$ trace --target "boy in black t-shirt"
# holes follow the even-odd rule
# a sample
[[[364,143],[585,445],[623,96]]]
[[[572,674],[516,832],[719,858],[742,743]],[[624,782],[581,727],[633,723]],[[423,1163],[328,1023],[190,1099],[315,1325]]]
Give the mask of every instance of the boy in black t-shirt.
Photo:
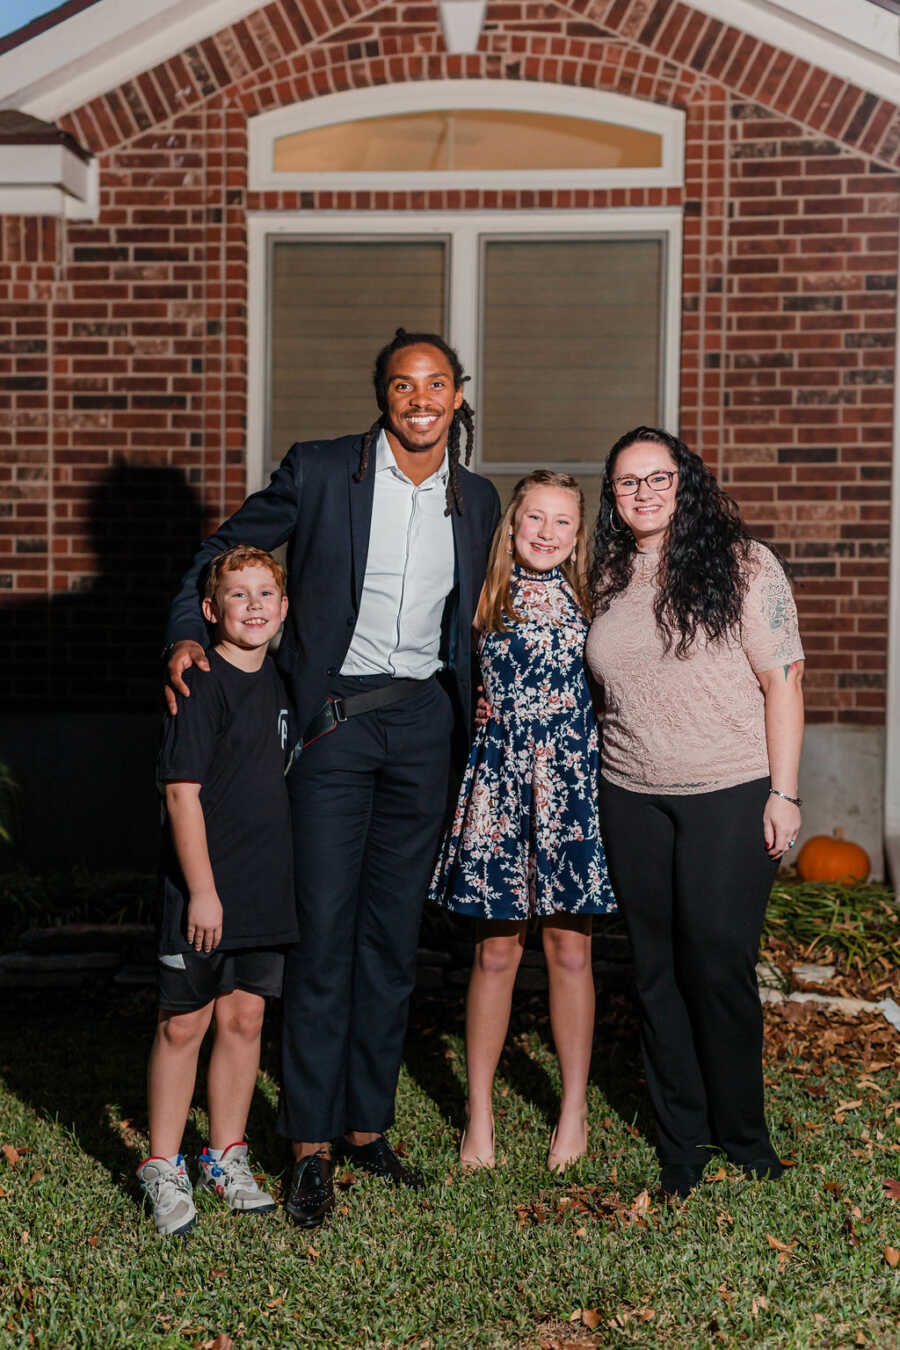
[[[259,1063],[260,1039],[266,996],[280,996],[284,961],[282,947],[296,939],[288,797],[283,777],[288,739],[288,713],[281,680],[266,650],[286,617],[285,571],[268,553],[243,545],[219,555],[210,566],[202,612],[215,629],[206,673],[188,683],[192,693],[164,723],[157,775],[166,795],[160,936],[160,1013],[148,1071],[150,1153],[137,1174],[151,1202],[157,1231],[163,1235],[183,1234],[193,1225],[196,1212],[180,1143],[193,1096],[199,1049],[213,1015],[216,1029],[207,1078],[210,1139],[199,1158],[199,1184],[237,1211],[262,1213],[276,1207],[251,1174],[243,1136]]]

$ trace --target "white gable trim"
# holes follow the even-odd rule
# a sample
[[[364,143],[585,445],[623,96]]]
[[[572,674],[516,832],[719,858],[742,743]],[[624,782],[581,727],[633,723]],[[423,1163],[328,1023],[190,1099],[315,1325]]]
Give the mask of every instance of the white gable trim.
[[[0,108],[16,108],[50,122],[262,7],[258,0],[100,0],[94,5],[0,56]],[[900,74],[900,39],[897,18],[866,0],[687,0],[694,7],[809,61],[897,103]]]
[[[719,20],[797,56],[892,102],[900,102],[900,19],[867,0],[687,0],[692,6]],[[802,121],[802,109],[797,113]]]
[[[102,0],[0,56],[0,108],[14,108],[51,122],[260,8],[259,0],[142,0]]]
[[[603,188],[681,186],[683,182],[685,114],[680,110],[605,91],[527,81],[470,79],[454,79],[386,85],[321,96],[250,118],[248,178],[251,190],[424,190],[456,188]],[[273,142],[281,136],[347,121],[413,112],[459,109],[500,109],[551,114],[619,124],[653,132],[662,137],[662,165],[656,168],[455,172],[339,172],[293,173],[273,171]]]

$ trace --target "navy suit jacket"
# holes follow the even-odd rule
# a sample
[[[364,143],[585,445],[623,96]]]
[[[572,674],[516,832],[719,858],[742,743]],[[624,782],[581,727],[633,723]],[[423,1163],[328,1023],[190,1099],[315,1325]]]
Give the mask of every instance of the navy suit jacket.
[[[323,704],[332,678],[344,663],[357,619],[366,565],[374,495],[375,455],[371,454],[365,478],[357,484],[352,477],[358,467],[362,436],[293,444],[266,487],[252,496],[201,545],[172,605],[166,632],[166,644],[188,638],[206,647],[210,637],[200,609],[202,573],[214,556],[238,544],[251,544],[269,551],[287,542],[288,614],[276,659],[292,694],[301,731]],[[452,672],[451,692],[465,737],[471,735],[471,627],[484,576],[490,542],[499,517],[499,500],[493,484],[459,466],[464,512],[451,514],[455,553],[455,585],[445,609],[442,631],[442,656]]]

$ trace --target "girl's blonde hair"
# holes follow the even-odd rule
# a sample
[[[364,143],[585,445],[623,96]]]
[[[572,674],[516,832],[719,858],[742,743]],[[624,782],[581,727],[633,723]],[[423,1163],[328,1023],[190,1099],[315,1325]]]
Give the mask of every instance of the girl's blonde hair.
[[[561,570],[583,613],[590,618],[591,609],[587,577],[588,566],[585,524],[585,505],[583,491],[575,478],[568,474],[540,468],[520,480],[515,486],[512,497],[496,529],[492,543],[484,582],[475,618],[475,626],[482,631],[508,632],[509,622],[522,621],[513,606],[511,581],[514,558],[512,542],[518,513],[528,492],[537,487],[559,488],[571,492],[578,502],[579,519],[574,551],[575,557],[566,559],[561,565]]]

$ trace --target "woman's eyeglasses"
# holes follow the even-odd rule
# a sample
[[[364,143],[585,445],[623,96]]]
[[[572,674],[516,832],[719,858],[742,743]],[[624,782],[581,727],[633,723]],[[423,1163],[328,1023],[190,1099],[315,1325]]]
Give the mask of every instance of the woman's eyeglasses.
[[[647,483],[648,487],[654,491],[661,492],[670,488],[676,475],[677,471],[659,470],[641,477],[630,475],[623,476],[614,480],[612,486],[616,496],[636,495],[641,483]]]

